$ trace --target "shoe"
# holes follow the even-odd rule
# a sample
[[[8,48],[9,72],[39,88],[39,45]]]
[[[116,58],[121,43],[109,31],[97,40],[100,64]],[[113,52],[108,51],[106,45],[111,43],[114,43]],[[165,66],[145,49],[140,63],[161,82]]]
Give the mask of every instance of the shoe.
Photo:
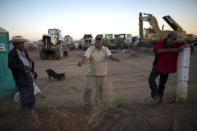
[[[154,100],[153,98],[153,104],[159,104],[159,98],[155,98]]]
[[[152,96],[153,100],[153,104],[158,104],[162,103],[162,97],[161,96],[157,97],[159,96]]]
[[[37,122],[38,124],[39,120],[39,117],[36,111],[34,110],[36,109],[32,109],[31,112],[32,116],[36,123]]]
[[[159,96],[159,103],[163,103],[163,96]]]
[[[156,100],[157,98],[157,96],[153,95],[155,96],[151,96],[153,100]]]

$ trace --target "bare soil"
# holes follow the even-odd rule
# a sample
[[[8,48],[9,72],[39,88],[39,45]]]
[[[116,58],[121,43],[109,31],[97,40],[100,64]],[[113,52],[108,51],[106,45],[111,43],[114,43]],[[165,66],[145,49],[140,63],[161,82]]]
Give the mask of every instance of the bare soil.
[[[108,85],[105,90],[112,104],[109,108],[104,108],[91,114],[85,114],[83,111],[83,95],[86,83],[86,72],[89,64],[86,64],[81,68],[77,66],[77,62],[82,58],[84,51],[71,51],[68,56],[67,56],[62,59],[55,59],[41,60],[38,55],[38,51],[29,51],[31,58],[35,61],[38,78],[36,82],[40,89],[42,90],[43,94],[37,96],[36,111],[35,113],[29,112],[24,112],[20,110],[20,104],[13,102],[13,96],[4,99],[0,101],[1,106],[0,111],[0,130],[5,131],[20,131],[24,130],[35,131],[39,131],[43,130],[50,131],[87,131],[85,130],[97,131],[156,131],[160,130],[165,131],[194,131],[197,127],[197,104],[196,106],[197,98],[196,80],[197,74],[197,63],[196,61],[197,53],[195,52],[191,54],[190,78],[189,85],[189,92],[188,103],[183,104],[179,103],[175,103],[176,93],[176,74],[170,75],[165,91],[164,102],[158,105],[152,104],[152,100],[150,96],[150,91],[147,80],[152,67],[152,63],[154,56],[150,53],[141,53],[136,56],[131,56],[132,52],[124,53],[120,51],[113,51],[115,56],[119,57],[121,61],[119,63],[110,61],[108,63]],[[49,80],[45,70],[50,68],[53,69],[57,72],[66,74],[65,80],[61,81],[54,80]]]

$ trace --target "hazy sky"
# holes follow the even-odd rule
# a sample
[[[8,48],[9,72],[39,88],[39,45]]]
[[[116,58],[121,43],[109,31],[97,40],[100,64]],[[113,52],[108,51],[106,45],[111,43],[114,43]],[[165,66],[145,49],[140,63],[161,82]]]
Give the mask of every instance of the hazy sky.
[[[27,38],[31,40],[36,40],[41,39],[42,35],[47,33],[48,28],[58,28],[62,30],[62,34],[65,35],[69,34],[76,39],[82,38],[84,33],[92,33],[95,37],[95,34],[106,33],[130,33],[133,35],[138,35],[139,26],[138,25],[138,20],[139,12],[151,13],[157,18],[160,28],[164,24],[166,29],[170,29],[166,22],[162,18],[162,16],[171,15],[183,28],[188,33],[197,34],[197,0],[96,0],[98,1],[92,0],[0,0],[0,27],[1,27],[9,31],[11,37],[14,35],[22,35]]]

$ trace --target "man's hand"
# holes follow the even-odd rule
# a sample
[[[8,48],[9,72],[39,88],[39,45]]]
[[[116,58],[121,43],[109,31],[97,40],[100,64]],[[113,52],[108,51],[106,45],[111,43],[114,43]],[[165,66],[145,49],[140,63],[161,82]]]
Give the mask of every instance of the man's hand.
[[[115,57],[111,55],[108,57],[108,59],[113,61],[120,62],[119,58]]]
[[[179,47],[179,49],[178,47],[179,51],[181,51],[185,48],[187,48],[191,46],[192,46],[192,44],[188,44],[188,43],[184,45]]]
[[[31,68],[27,66],[24,66],[24,70],[27,72],[30,72],[31,70]]]
[[[77,63],[79,64],[76,64],[80,67],[83,66],[81,65],[87,61],[87,58],[84,56],[83,56],[81,61]]]
[[[187,42],[187,39],[185,38],[180,38],[175,41],[177,42]]]
[[[179,49],[177,48],[171,48],[173,49],[169,49],[173,52],[174,52],[178,53],[179,51]]]
[[[36,80],[38,75],[36,74],[38,73],[34,72],[34,79]]]
[[[82,62],[78,62],[77,66],[78,65],[80,67],[82,67]]]

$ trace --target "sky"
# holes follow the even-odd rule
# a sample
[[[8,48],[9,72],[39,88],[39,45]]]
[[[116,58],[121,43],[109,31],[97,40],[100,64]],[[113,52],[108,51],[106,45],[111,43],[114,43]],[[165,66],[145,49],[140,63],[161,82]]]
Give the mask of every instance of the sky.
[[[74,39],[78,39],[82,38],[84,34],[93,34],[94,37],[97,34],[114,33],[112,34],[125,33],[129,33],[133,35],[139,35],[139,13],[141,12],[153,14],[157,18],[160,28],[161,28],[164,23],[164,29],[170,29],[166,22],[161,18],[166,15],[170,15],[187,33],[197,34],[197,0],[95,0],[29,0],[0,0],[0,26],[10,32],[10,38],[15,35],[21,35],[30,40],[37,40],[41,39],[43,34],[47,34],[47,30],[50,28],[57,28],[61,30],[63,35],[71,35]]]

